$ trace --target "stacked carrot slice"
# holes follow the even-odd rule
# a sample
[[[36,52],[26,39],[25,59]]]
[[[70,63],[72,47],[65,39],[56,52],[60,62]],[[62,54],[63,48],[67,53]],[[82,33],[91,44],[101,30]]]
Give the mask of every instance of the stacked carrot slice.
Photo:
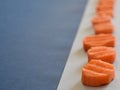
[[[91,35],[84,38],[83,43],[85,51],[87,51],[88,59],[88,64],[85,65],[82,70],[82,82],[84,85],[91,86],[99,86],[107,84],[111,82],[115,77],[115,70],[113,64],[116,58],[116,51],[114,50],[115,44],[115,38],[112,34],[114,31],[114,26],[111,21],[114,16],[114,6],[115,0],[99,0],[96,10],[97,11],[97,15],[92,19],[93,28],[94,28],[95,35]]]

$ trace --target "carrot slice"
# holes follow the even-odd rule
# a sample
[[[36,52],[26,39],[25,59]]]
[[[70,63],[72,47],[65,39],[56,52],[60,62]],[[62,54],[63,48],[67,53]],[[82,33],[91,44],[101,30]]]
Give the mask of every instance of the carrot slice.
[[[115,2],[111,1],[109,1],[103,0],[105,1],[101,1],[97,4],[100,5],[106,5],[107,6],[108,5],[114,7]]]
[[[114,31],[114,25],[110,22],[104,22],[106,23],[102,23],[96,24],[94,26],[94,30],[96,34],[102,34],[100,33],[108,34],[112,34]]]
[[[89,60],[94,59],[99,59],[106,62],[111,63],[113,63],[114,62],[116,57],[116,53],[114,49],[115,48],[102,46],[98,46],[96,47],[92,47],[92,48],[88,50],[87,55],[88,53],[88,58]]]
[[[102,11],[97,11],[97,14],[100,15],[106,15],[112,18],[113,16],[114,18],[114,15],[113,10],[100,10]]]
[[[99,86],[110,83],[114,78],[115,74],[114,66],[113,65],[103,61],[99,60],[91,60],[90,62],[83,67],[82,72],[82,83],[89,86]]]
[[[99,15],[95,16],[92,20],[93,25],[101,23],[110,22],[111,22],[111,17],[110,17],[106,15]]]
[[[113,81],[114,75],[114,70],[107,69],[102,67],[96,66],[98,65],[90,64],[88,62],[88,64],[84,66],[84,68],[94,71],[94,72],[106,74],[109,76],[109,81],[108,81],[109,83],[112,79]]]
[[[86,51],[92,47],[99,46],[103,46],[114,47],[115,45],[115,37],[111,34],[97,34],[99,35],[94,35],[88,36],[83,40],[84,48]]]
[[[114,71],[115,71],[115,69],[113,65],[113,64],[108,63],[103,61],[99,59],[91,59],[89,62],[89,64],[95,65],[99,67],[103,67],[104,69],[108,69]],[[113,75],[113,80],[115,77],[115,73],[111,74]]]
[[[89,64],[98,65],[96,66],[102,67],[106,69],[114,70],[114,68],[113,64],[112,64],[105,62],[101,61],[103,60],[97,59],[91,59],[89,62]]]
[[[102,86],[100,85],[108,84],[109,78],[110,77],[106,74],[103,74],[91,71],[92,70],[84,69],[83,67],[82,74],[82,83],[88,86]]]
[[[106,14],[109,15],[113,17],[114,6],[115,0],[100,0],[97,6],[97,12],[105,11],[107,12],[108,10],[109,12],[109,13]],[[111,12],[110,14],[110,10]],[[105,13],[105,12],[104,12],[104,13]]]
[[[104,10],[114,10],[114,9],[113,5],[103,4],[98,4],[97,7],[97,11]]]
[[[98,4],[104,5],[102,4],[110,5],[114,5],[115,1],[116,0],[99,0],[99,3]]]

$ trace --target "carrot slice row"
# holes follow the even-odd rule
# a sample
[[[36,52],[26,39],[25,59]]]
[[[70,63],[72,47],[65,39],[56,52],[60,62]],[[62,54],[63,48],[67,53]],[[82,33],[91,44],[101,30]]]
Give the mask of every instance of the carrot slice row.
[[[83,45],[86,52],[87,50],[88,59],[88,63],[83,67],[82,72],[82,77],[81,79],[83,84],[89,86],[100,86],[108,84],[115,78],[115,70],[113,64],[116,58],[116,52],[113,47],[115,46],[115,38],[112,34],[114,31],[114,26],[111,21],[111,20],[114,16],[114,6],[115,0],[99,0],[98,4],[96,8],[97,15],[92,19],[92,23],[93,25],[94,31],[96,35],[92,35],[88,36],[83,40]]]

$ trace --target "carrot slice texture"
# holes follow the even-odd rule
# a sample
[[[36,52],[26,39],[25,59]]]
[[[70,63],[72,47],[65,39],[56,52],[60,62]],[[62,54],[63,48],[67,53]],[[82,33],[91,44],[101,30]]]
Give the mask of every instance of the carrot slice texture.
[[[106,74],[109,76],[109,81],[108,81],[109,83],[112,79],[113,81],[114,75],[114,70],[107,69],[99,66],[97,66],[93,64],[87,64],[87,66],[86,64],[84,68],[94,71],[94,72]]]
[[[96,65],[96,66],[104,68],[104,69],[108,69],[114,71],[114,73],[112,74],[113,76],[113,80],[115,77],[115,68],[114,68],[113,64],[108,63],[103,61],[99,59],[91,59],[89,62],[89,64]]]
[[[91,60],[90,62],[83,67],[82,72],[82,83],[89,86],[101,86],[109,83],[114,79],[115,73],[114,66],[113,65],[103,61],[99,60]],[[104,67],[105,65],[105,69]]]
[[[113,63],[115,61],[116,57],[116,53],[114,49],[115,48],[110,47],[100,46],[96,47],[92,47],[92,48],[88,50],[87,55],[88,53],[88,58],[89,60],[94,59],[99,59],[106,62],[111,63]]]
[[[99,35],[95,35],[87,36],[83,41],[84,48],[86,51],[92,47],[100,46],[104,46],[113,47],[115,46],[115,37],[111,34],[97,34]]]
[[[113,8],[114,10],[113,5],[111,5],[105,4],[107,5],[103,4],[101,5],[99,4],[98,3],[97,9],[98,11],[103,10],[113,10]]]
[[[103,60],[97,59],[91,59],[89,62],[89,64],[91,64],[99,66],[107,69],[114,70],[114,68],[113,64],[112,64],[105,62],[101,61]]]
[[[114,17],[114,13],[113,10],[100,10],[102,11],[97,11],[97,14],[100,15],[105,15],[111,17],[111,18]]]
[[[112,17],[114,16],[114,11],[113,13],[114,9],[114,6],[115,0],[99,0],[99,2],[97,6],[97,14],[102,15],[106,15]]]
[[[83,69],[82,72],[82,83],[88,86],[100,86],[106,84],[108,84],[109,79],[108,81],[109,78],[107,74],[103,74],[95,72],[92,71],[87,69]]]
[[[95,16],[92,20],[93,25],[101,23],[110,22],[111,22],[111,17],[110,17],[106,15],[99,15]]]
[[[108,34],[112,34],[114,31],[114,27],[112,23],[110,22],[106,22],[104,23],[95,24],[94,26],[94,30],[96,34],[102,34],[100,33]]]
[[[108,5],[112,5],[113,6],[115,2],[115,0],[99,0],[99,3],[97,4],[104,5],[102,4]]]

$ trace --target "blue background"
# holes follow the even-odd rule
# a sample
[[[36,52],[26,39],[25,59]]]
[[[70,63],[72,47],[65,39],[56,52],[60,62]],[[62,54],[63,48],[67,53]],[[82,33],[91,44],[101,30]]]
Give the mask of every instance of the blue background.
[[[84,11],[87,0],[0,0],[0,90],[56,90],[58,84],[61,76],[68,56],[75,36]]]

